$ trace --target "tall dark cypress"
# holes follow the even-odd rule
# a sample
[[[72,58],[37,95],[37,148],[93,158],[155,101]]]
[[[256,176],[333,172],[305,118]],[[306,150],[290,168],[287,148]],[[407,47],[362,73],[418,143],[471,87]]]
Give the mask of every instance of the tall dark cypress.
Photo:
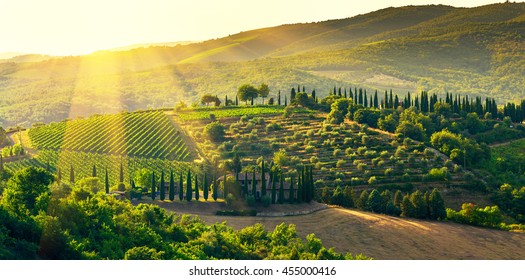
[[[254,168],[253,172],[252,181],[252,194],[255,198],[256,196],[256,188],[257,184],[256,183],[256,172]]]
[[[283,176],[281,173],[280,178],[280,183],[279,190],[278,203],[280,204],[284,203],[284,187]]]
[[[264,160],[263,158],[261,165],[261,197],[267,196],[266,195],[266,186],[265,169]]]
[[[109,192],[109,184],[108,171],[106,167],[105,174],[105,191],[107,195]]]
[[[364,97],[364,106],[365,108],[368,107],[368,100],[366,91],[365,90]]]
[[[96,165],[93,165],[92,176],[93,177],[97,177],[97,172]],[[1,168],[0,170],[1,172]]]
[[[279,89],[278,94],[278,106],[281,106],[281,94]]]
[[[272,204],[275,204],[276,202],[277,193],[276,190],[276,176],[274,173],[272,177],[272,181],[271,198]]]
[[[170,174],[169,189],[169,199],[170,201],[174,201],[175,197],[174,191],[175,193],[174,183],[174,179],[173,170],[170,170]]]
[[[164,188],[165,182],[164,175],[164,170],[161,171],[160,186],[160,200],[163,201],[165,200],[165,186]]]
[[[187,175],[186,195],[186,199],[188,202],[191,201],[193,196],[192,191],[191,173],[189,169]]]
[[[198,177],[196,173],[195,176],[195,200],[197,200],[198,201],[200,197],[200,193],[198,181]]]
[[[295,195],[294,188],[294,179],[293,174],[290,179],[289,198],[288,196],[288,199],[290,204],[293,204],[295,199],[294,200]]]
[[[209,192],[209,186],[208,182],[207,175],[208,174],[204,173],[203,191],[203,197],[206,202],[208,200]]]
[[[374,108],[379,108],[378,97],[378,93],[376,89],[374,96],[373,104]]]
[[[156,188],[155,186],[156,182],[155,177],[155,172],[153,172],[151,178],[151,196],[152,200],[155,200],[156,196]]]
[[[310,197],[309,195],[309,200],[308,202],[312,201],[315,195],[314,183],[313,178],[313,166],[310,166],[309,171],[309,191]]]
[[[243,190],[244,194],[246,197],[249,193],[248,180],[248,174],[246,170],[245,173],[244,183]]]
[[[213,190],[212,197],[215,202],[216,200],[217,202],[218,196],[218,188],[217,183],[216,176],[214,173],[213,180],[213,187],[212,192]]]
[[[358,104],[363,105],[363,92],[361,88],[359,89]]]
[[[184,198],[184,194],[183,181],[183,172],[182,169],[180,174],[179,181],[179,199],[181,202]]]
[[[296,198],[295,196],[296,200],[297,203],[301,203],[304,201],[303,198],[303,193],[304,191],[302,183],[301,175],[300,171],[298,174],[297,185]]]

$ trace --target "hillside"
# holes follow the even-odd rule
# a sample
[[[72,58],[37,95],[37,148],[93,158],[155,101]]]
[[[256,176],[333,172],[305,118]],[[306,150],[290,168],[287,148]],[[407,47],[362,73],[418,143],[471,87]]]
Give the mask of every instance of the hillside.
[[[338,250],[364,254],[375,259],[384,260],[398,260],[402,259],[413,260],[419,259],[428,260],[468,260],[491,259],[500,260],[525,259],[525,236],[521,233],[514,233],[462,225],[446,222],[441,222],[406,219],[339,208],[331,208],[308,215],[287,217],[228,217],[226,224],[236,229],[242,228],[255,223],[261,223],[267,228],[272,228],[282,222],[295,224],[299,235],[303,237],[313,232],[323,240],[323,245],[327,247],[334,247]],[[201,219],[208,223],[222,222],[225,218],[208,215],[200,215]]]
[[[423,90],[443,94],[447,91],[454,93],[495,97],[500,103],[524,98],[522,74],[525,70],[524,25],[525,3],[505,3],[472,8],[457,8],[446,6],[412,6],[386,9],[350,18],[320,22],[292,24],[247,31],[222,38],[187,45],[167,46],[155,46],[122,51],[102,52],[76,57],[52,58],[45,61],[28,63],[0,63],[0,123],[9,126],[24,122],[57,121],[67,117],[86,116],[96,113],[116,113],[120,111],[173,106],[179,99],[190,103],[198,100],[202,94],[234,95],[238,86],[244,83],[268,83],[273,95],[279,90],[287,91],[290,87],[299,83],[318,90],[322,98],[334,84],[342,84],[380,90],[391,89],[400,94]]]

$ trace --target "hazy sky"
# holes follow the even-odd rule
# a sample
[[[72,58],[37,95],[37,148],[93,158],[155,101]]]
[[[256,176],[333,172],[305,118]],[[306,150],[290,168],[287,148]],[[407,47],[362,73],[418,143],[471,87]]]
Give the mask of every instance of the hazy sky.
[[[344,0],[192,0],[184,1],[172,0],[0,0],[0,53],[9,51],[61,55],[84,54],[99,50],[139,43],[213,39],[248,30],[279,25],[287,23],[309,22],[350,17],[392,6],[439,4],[468,7],[484,5],[497,2],[493,0],[435,0],[431,1],[409,0],[393,0],[389,1],[369,0],[362,1]]]

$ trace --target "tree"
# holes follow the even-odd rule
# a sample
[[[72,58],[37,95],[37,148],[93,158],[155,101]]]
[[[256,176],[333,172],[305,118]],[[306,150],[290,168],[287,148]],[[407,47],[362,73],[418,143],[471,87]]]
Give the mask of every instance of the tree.
[[[280,204],[284,203],[284,187],[283,176],[281,173],[280,178],[280,184],[279,188],[278,203]]]
[[[289,198],[288,196],[288,199],[290,204],[293,204],[295,202],[295,198],[294,183],[294,179],[293,174],[290,179]]]
[[[267,84],[263,83],[259,86],[258,90],[258,94],[263,100],[263,105],[264,103],[264,98],[266,98],[269,94],[270,90]]]
[[[134,180],[137,185],[144,188],[144,187],[148,187],[151,181],[152,171],[148,169],[144,168],[143,168],[136,171],[135,172]]]
[[[409,198],[408,194],[404,196],[400,205],[401,211],[401,216],[406,217],[415,217],[415,210],[413,205]]]
[[[105,191],[107,195],[109,192],[109,184],[108,171],[106,167],[105,172]]]
[[[216,177],[214,174],[213,181],[213,192],[212,196],[214,201],[217,201],[218,197],[218,188],[216,178]]]
[[[181,171],[179,179],[179,199],[181,202],[184,198],[184,194],[183,181],[183,172]]]
[[[223,124],[222,124],[218,121],[209,124],[205,126],[204,131],[204,132],[208,137],[211,141],[217,142],[222,140],[225,134],[225,129]]]
[[[204,173],[204,177],[203,190],[203,197],[206,202],[208,200],[209,192],[209,186],[208,182],[207,175],[208,174]]]
[[[201,100],[201,104],[206,104],[208,107],[209,103],[216,103],[218,99],[217,97],[209,94],[206,94],[202,96],[200,102]],[[220,100],[219,101],[220,103]]]
[[[328,121],[335,124],[339,124],[343,122],[345,117],[348,113],[348,109],[350,105],[351,101],[350,99],[339,98],[331,104],[331,110],[327,117]]]
[[[232,167],[233,171],[237,174],[242,171],[242,164],[237,152],[235,152],[232,162]]]
[[[427,207],[426,202],[422,193],[418,190],[415,191],[415,192],[410,195],[410,200],[414,208],[414,217],[420,219],[428,218],[427,217]]]
[[[440,193],[438,189],[433,189],[429,197],[429,201],[430,217],[432,219],[436,219],[441,220],[445,219],[447,214],[443,198]]]
[[[97,172],[96,165],[93,165],[92,176],[93,177],[97,177]],[[0,170],[1,172],[1,168]]]
[[[193,197],[192,190],[191,173],[189,169],[188,170],[187,177],[186,182],[187,180],[186,187],[186,199],[189,203],[192,199],[192,195]]]
[[[257,89],[251,85],[247,84],[243,84],[245,85],[240,86],[237,93],[238,98],[242,101],[245,101],[247,105],[247,101],[252,100],[257,97],[259,93]]]
[[[271,198],[272,204],[275,204],[276,202],[277,193],[276,190],[276,176],[274,173],[272,177],[272,181]]]
[[[156,196],[156,188],[155,184],[156,186],[155,172],[152,172],[151,179],[151,196],[152,200],[155,200]]]
[[[49,201],[50,195],[49,186],[53,181],[53,175],[41,168],[29,167],[24,169],[17,171],[8,181],[1,200],[3,206],[13,214],[19,217],[29,214],[32,215],[36,215],[40,210],[47,211],[47,201]]]
[[[363,190],[360,195],[357,205],[358,208],[362,210],[368,210],[367,205],[369,194],[370,193],[366,190]]]
[[[119,177],[119,182],[122,183],[124,182],[124,172],[122,162],[120,162]]]
[[[252,175],[252,196],[255,197],[256,197],[256,173],[254,168]]]
[[[198,178],[197,174],[195,174],[195,200],[197,200],[198,201],[200,197],[200,193],[199,189]]]
[[[161,171],[160,186],[160,200],[163,201],[165,200],[165,187],[164,170]]]
[[[304,106],[308,106],[310,102],[309,101],[308,94],[304,92],[301,92],[296,94],[295,102],[299,105]]]
[[[369,194],[367,201],[367,208],[372,211],[376,213],[380,213],[383,212],[382,209],[382,198],[380,193],[375,189]]]
[[[261,197],[267,196],[266,195],[266,183],[265,172],[264,157],[261,163]]]
[[[175,197],[174,191],[175,193],[174,186],[174,181],[173,170],[170,170],[170,174],[169,189],[169,199],[170,201],[174,201]]]

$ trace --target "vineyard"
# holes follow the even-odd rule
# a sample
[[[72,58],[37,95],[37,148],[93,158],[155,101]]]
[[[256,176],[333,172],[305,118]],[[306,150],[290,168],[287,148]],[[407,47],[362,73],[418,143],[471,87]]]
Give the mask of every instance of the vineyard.
[[[42,150],[46,149],[58,151],[62,150],[120,156],[127,156],[166,159],[182,161],[191,161],[195,156],[195,152],[188,148],[180,134],[173,126],[168,116],[161,111],[147,111],[145,112],[123,113],[112,115],[94,116],[87,119],[65,121],[31,129],[29,135],[33,147]]]
[[[62,180],[66,181],[69,180],[70,168],[74,166],[74,175],[77,180],[86,177],[91,177],[93,174],[93,167],[95,166],[98,172],[97,174],[99,178],[103,178],[107,167],[108,172],[109,182],[112,186],[118,183],[120,171],[120,166],[122,163],[124,178],[124,182],[129,182],[130,177],[138,170],[144,168],[154,171],[158,174],[172,170],[177,174],[181,172],[186,172],[190,168],[194,173],[196,170],[192,164],[186,162],[172,161],[165,159],[158,159],[135,157],[122,157],[114,155],[110,155],[80,152],[66,151],[59,152],[51,150],[42,150],[37,157],[8,163],[4,167],[12,172],[31,166],[44,168],[57,175],[60,168]]]
[[[271,107],[265,106],[257,106],[255,107],[205,107],[197,108],[189,110],[185,110],[175,113],[176,117],[182,121],[191,121],[196,120],[209,119],[211,114],[215,116],[215,118],[223,118],[247,116],[259,116],[281,114],[284,112],[284,107],[272,106]]]

